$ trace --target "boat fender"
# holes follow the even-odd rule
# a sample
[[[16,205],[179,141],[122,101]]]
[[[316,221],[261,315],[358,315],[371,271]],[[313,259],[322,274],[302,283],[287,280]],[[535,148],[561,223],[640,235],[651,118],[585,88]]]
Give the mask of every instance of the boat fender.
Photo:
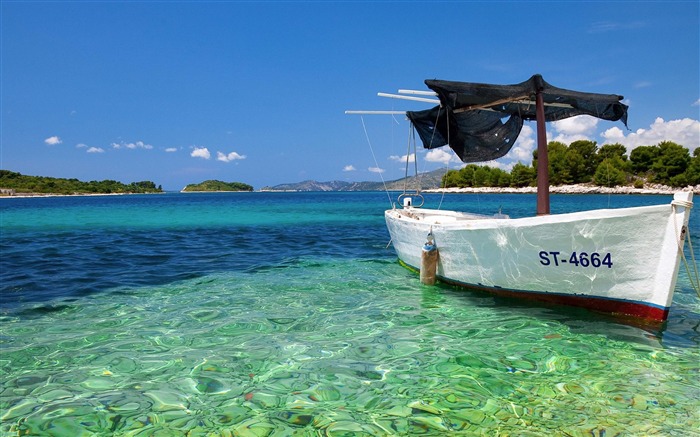
[[[436,275],[439,253],[436,245],[435,245],[432,231],[427,235],[427,240],[422,249],[421,257],[420,276],[420,283],[427,285],[434,285],[436,281]]]

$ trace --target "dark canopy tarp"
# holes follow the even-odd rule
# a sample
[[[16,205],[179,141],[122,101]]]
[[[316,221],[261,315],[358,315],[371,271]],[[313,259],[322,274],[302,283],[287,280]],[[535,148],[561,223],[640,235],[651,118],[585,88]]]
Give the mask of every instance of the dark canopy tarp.
[[[425,147],[431,149],[449,144],[463,162],[481,162],[496,159],[508,153],[520,132],[524,120],[536,120],[536,94],[540,90],[544,103],[545,121],[555,121],[578,115],[588,115],[611,121],[621,120],[627,125],[627,106],[621,103],[623,96],[572,91],[555,87],[544,81],[540,75],[534,75],[527,81],[513,85],[498,85],[431,80],[425,80],[426,85],[437,93],[442,105],[428,110],[407,113],[408,118],[412,121]]]

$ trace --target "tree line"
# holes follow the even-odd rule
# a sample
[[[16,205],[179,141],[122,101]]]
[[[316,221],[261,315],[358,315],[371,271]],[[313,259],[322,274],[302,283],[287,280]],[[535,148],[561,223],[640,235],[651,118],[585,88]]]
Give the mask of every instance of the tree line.
[[[71,179],[23,175],[19,173],[6,170],[0,170],[0,188],[13,189],[19,193],[65,194],[98,194],[127,193],[159,193],[163,191],[160,185],[156,187],[155,183],[150,181],[133,182],[129,184],[125,184],[117,181],[111,180],[94,181],[84,182],[77,179]]]
[[[653,146],[641,146],[633,149],[628,157],[625,146],[618,144],[608,144],[598,147],[595,141],[585,140],[573,141],[569,146],[556,141],[548,143],[549,177],[550,185],[585,184],[592,184],[609,187],[631,185],[641,189],[645,183],[661,184],[676,187],[700,184],[700,148],[695,149],[692,158],[688,149],[673,142],[665,141]],[[531,167],[520,163],[515,164],[510,172],[497,168],[470,164],[459,170],[450,170],[443,176],[442,187],[524,187],[536,185],[537,171],[537,150],[535,150]]]
[[[226,182],[215,180],[208,180],[198,184],[189,184],[181,191],[251,191],[255,190],[252,186],[241,182]]]

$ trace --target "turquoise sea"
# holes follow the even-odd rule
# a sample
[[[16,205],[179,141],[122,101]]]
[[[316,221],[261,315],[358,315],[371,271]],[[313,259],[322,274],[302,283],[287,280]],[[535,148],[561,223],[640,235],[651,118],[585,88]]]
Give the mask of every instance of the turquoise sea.
[[[382,212],[391,204],[386,193],[176,193],[148,195],[0,199],[0,436],[386,436],[390,435],[585,436],[700,436],[700,302],[682,268],[668,322],[660,328],[638,327],[582,310],[533,304],[440,285],[421,286],[416,275],[400,266],[389,242]],[[493,214],[500,209],[512,217],[533,215],[534,195],[428,195],[425,205]],[[671,196],[552,195],[552,212],[666,203]],[[693,245],[700,253],[700,219],[693,211],[690,228]]]

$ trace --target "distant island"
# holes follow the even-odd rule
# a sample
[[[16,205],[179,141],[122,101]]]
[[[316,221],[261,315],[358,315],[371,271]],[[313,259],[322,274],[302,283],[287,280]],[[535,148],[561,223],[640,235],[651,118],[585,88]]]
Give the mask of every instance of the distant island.
[[[4,196],[27,195],[73,195],[96,194],[128,194],[163,193],[162,187],[150,181],[134,182],[127,184],[112,180],[93,181],[85,182],[74,179],[59,178],[23,175],[20,173],[7,170],[0,170],[0,195]]]
[[[548,143],[549,173],[552,192],[585,194],[592,193],[648,194],[667,193],[682,189],[700,193],[700,148],[694,149],[693,153],[683,146],[667,141],[651,146],[638,146],[628,156],[625,146],[618,144],[606,144],[599,148],[594,141],[580,140],[567,145],[554,141]],[[458,169],[441,169],[402,179],[381,182],[317,181],[311,180],[262,187],[259,191],[268,192],[379,191],[397,191],[410,190],[454,192],[531,193],[535,191],[537,167],[537,151],[533,151],[532,165],[516,164],[508,171],[485,165],[468,164]],[[0,170],[0,196],[115,194],[140,193],[162,193],[162,188],[150,181],[134,182],[126,184],[111,180],[83,182],[77,180],[25,175],[7,170]],[[253,192],[253,186],[240,182],[224,182],[216,180],[207,180],[198,184],[188,184],[180,192]]]
[[[253,186],[239,182],[224,182],[216,180],[209,180],[196,184],[189,184],[182,189],[181,192],[251,192],[254,190]]]
[[[368,181],[362,182],[333,181],[321,182],[310,180],[294,183],[288,183],[271,186],[266,186],[260,189],[260,191],[284,192],[291,191],[384,191],[385,189],[389,191],[401,191],[406,187],[409,189],[414,189],[419,186],[423,190],[440,187],[442,178],[445,173],[445,169],[439,169],[426,173],[420,174],[419,177],[413,176],[396,180],[383,182],[372,182]]]
[[[554,141],[548,143],[549,169],[549,180],[553,192],[580,193],[638,193],[643,194],[666,193],[681,189],[700,192],[700,148],[696,148],[691,155],[688,149],[673,142],[663,141],[656,145],[636,147],[628,156],[626,148],[619,144],[606,144],[599,148],[594,141],[580,140],[567,145]],[[515,164],[510,171],[486,165],[467,164],[458,170],[438,170],[405,179],[383,182],[353,182],[335,181],[325,182],[307,181],[264,187],[260,191],[374,191],[379,190],[400,191],[406,187],[411,190],[459,192],[490,192],[529,193],[535,191],[537,168],[537,152],[535,149],[531,165]]]
[[[365,191],[384,191],[386,186],[386,191],[403,191],[405,186],[409,191],[415,190],[419,185],[422,192],[431,193],[441,192],[452,193],[500,193],[523,194],[536,193],[536,187],[531,185],[523,186],[476,186],[464,187],[454,186],[446,187],[440,182],[446,173],[446,169],[439,169],[431,172],[422,174],[418,181],[414,176],[385,182],[356,182],[334,181],[321,182],[312,180],[263,187],[260,191],[267,192],[334,192]],[[700,194],[700,185],[682,187],[673,187],[662,184],[649,183],[611,187],[596,185],[592,183],[578,183],[557,185],[550,187],[550,193],[569,194],[669,194],[682,189]]]

